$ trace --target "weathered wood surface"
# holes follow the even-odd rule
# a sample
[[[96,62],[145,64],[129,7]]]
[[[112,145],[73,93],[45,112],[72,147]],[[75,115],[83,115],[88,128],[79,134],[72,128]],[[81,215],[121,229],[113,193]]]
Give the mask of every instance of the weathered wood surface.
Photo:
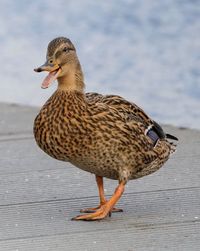
[[[69,219],[79,213],[79,209],[98,204],[97,189],[93,175],[82,171],[69,164],[57,161],[44,154],[35,144],[32,133],[33,120],[38,110],[35,108],[4,104],[0,104],[0,238],[0,251],[44,251],[48,250],[57,251],[75,250],[88,251],[113,251],[117,250],[134,251],[164,250],[169,251],[177,250],[194,251],[200,250],[200,132],[196,130],[180,129],[170,126],[164,126],[169,133],[178,136],[180,140],[178,150],[163,168],[156,173],[138,180],[129,182],[124,195],[118,205],[124,209],[123,213],[113,214],[113,216],[100,222],[74,222]],[[116,181],[106,180],[105,185],[107,196],[111,195],[116,185]]]

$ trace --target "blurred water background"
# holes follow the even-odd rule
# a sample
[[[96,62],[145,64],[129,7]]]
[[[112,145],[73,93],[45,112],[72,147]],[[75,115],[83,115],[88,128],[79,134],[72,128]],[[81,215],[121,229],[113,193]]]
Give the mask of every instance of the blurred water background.
[[[75,45],[85,74],[86,91],[93,91],[111,94],[118,94],[136,103],[141,107],[158,122],[196,128],[200,128],[200,0],[117,0],[104,1],[84,0],[36,0],[32,1],[24,0],[0,0],[0,49],[1,53],[0,60],[1,69],[0,94],[0,101],[38,106],[42,105],[55,89],[56,85],[46,90],[40,89],[40,84],[46,73],[37,74],[33,72],[33,68],[43,63],[45,58],[47,44],[52,39],[58,36],[65,36],[71,39]]]

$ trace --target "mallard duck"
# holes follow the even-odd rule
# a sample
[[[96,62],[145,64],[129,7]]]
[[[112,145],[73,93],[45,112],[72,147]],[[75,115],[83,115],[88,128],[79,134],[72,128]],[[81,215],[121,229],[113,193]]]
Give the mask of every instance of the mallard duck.
[[[176,149],[176,145],[167,139],[177,140],[176,137],[165,133],[159,124],[147,116],[145,112],[135,104],[130,102],[119,96],[113,95],[103,95],[96,93],[84,93],[84,79],[82,70],[77,55],[75,47],[70,40],[64,37],[57,37],[48,44],[46,60],[45,64],[35,69],[35,72],[48,71],[49,73],[42,83],[42,88],[48,88],[51,83],[57,79],[58,83],[57,89],[44,105],[37,116],[34,123],[34,133],[35,139],[38,145],[45,153],[58,160],[69,162],[79,168],[95,175],[99,193],[100,203],[96,208],[88,208],[80,211],[87,214],[78,215],[72,219],[77,220],[97,220],[102,219],[114,212],[121,212],[122,210],[114,207],[122,195],[126,184],[129,180],[136,179],[150,174],[156,171],[167,161],[169,157]],[[111,198],[107,200],[104,194],[103,177],[111,179],[118,180],[119,184]]]

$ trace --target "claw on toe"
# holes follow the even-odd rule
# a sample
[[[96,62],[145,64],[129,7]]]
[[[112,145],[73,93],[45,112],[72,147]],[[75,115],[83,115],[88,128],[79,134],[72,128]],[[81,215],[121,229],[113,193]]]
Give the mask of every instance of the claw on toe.
[[[123,209],[119,208],[113,208],[111,211],[112,213],[123,212]]]

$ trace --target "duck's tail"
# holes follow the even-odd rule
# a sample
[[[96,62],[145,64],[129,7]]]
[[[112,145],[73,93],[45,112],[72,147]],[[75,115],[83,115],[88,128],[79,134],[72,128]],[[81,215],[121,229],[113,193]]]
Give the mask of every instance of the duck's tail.
[[[170,134],[165,134],[166,138],[178,141],[178,138]]]
[[[147,130],[146,134],[151,138],[154,143],[154,147],[156,144],[158,139],[167,139],[178,141],[178,138],[170,134],[164,132],[162,128],[157,122],[153,121],[153,125],[149,127],[149,130]],[[169,145],[170,145],[170,152],[173,153],[176,151],[176,147],[177,145],[173,142],[167,140]]]

